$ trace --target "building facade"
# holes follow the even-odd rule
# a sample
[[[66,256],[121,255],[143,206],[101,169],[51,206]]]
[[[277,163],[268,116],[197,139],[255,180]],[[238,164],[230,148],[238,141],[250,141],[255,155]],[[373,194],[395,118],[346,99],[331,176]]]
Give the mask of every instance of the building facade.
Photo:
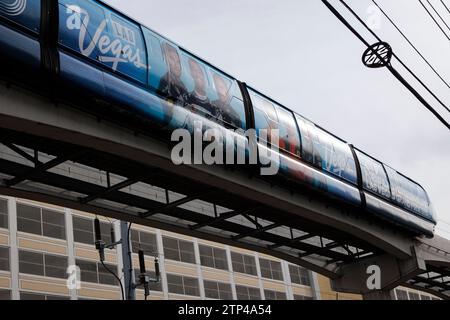
[[[31,299],[44,300],[64,299],[68,300],[105,299],[122,299],[118,282],[102,265],[94,245],[94,215],[88,213],[10,197],[0,197],[0,300],[27,300]],[[199,299],[262,300],[361,299],[361,296],[333,292],[328,279],[303,268],[270,256],[144,226],[133,224],[130,231],[133,263],[136,273],[139,266],[137,252],[141,248],[145,253],[147,271],[154,276],[154,258],[158,256],[160,263],[161,281],[150,285],[151,294],[148,299]],[[115,249],[106,249],[105,266],[115,272],[119,278],[123,279],[122,247],[118,245]],[[120,221],[114,221],[100,216],[102,239],[108,243],[113,242],[116,235],[120,235]],[[433,299],[430,295],[398,287],[394,294],[397,299]],[[70,289],[68,266],[79,266],[81,287]],[[144,299],[143,290],[136,290],[136,299]]]

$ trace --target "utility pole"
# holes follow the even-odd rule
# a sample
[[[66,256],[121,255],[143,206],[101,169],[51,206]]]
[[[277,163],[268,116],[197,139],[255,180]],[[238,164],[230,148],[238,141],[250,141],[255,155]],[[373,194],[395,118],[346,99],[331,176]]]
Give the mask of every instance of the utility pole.
[[[127,300],[136,300],[136,289],[134,285],[135,282],[134,271],[132,263],[132,255],[131,238],[128,231],[130,227],[126,221],[121,221],[120,225],[122,244],[122,249],[123,271],[124,277],[123,277],[126,299]]]

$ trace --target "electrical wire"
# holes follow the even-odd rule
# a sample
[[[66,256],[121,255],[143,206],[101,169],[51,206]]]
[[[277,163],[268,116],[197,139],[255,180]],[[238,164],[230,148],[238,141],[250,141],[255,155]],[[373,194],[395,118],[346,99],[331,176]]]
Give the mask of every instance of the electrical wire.
[[[441,26],[437,21],[435,18],[423,3],[421,0],[418,0],[419,2],[427,13],[429,15],[436,25],[441,31],[448,40],[450,41],[450,38]]]
[[[118,281],[119,285],[120,285],[121,291],[122,300],[125,300],[125,296],[124,289],[121,279],[121,278],[118,277],[118,275],[105,265],[104,261],[101,258],[100,261],[102,265],[109,273],[113,275],[116,280]],[[110,223],[112,227],[112,223],[111,220],[107,217],[105,217]],[[96,219],[98,219],[98,217],[96,214]]]
[[[445,8],[448,12],[449,13],[450,13],[450,9],[449,8],[445,3],[443,0],[440,0],[440,1]]]
[[[443,124],[450,130],[450,125],[425,99],[395,70],[392,66],[388,65],[389,69],[394,75],[415,97]],[[322,0],[322,1],[344,25],[368,47],[371,47],[368,43],[330,3],[326,0]],[[444,105],[442,101],[426,86],[410,68],[406,66],[400,58],[393,51],[393,55],[406,70],[439,102]],[[380,42],[382,41],[374,31],[370,28],[368,26],[344,0],[339,0],[365,28]]]
[[[442,106],[448,111],[450,112],[450,108],[447,107],[431,90],[402,60],[394,51],[393,53],[393,57],[395,57],[400,64],[426,89],[439,103]],[[367,25],[345,1],[341,0],[340,1],[364,27],[380,42],[383,40],[370,28]],[[364,43],[367,44],[367,41],[364,40]],[[361,39],[361,35],[357,36]],[[350,28],[354,30],[351,26]],[[355,29],[354,34],[356,31]],[[366,45],[369,46],[371,45]]]
[[[438,11],[432,4],[429,0],[427,0],[427,2],[433,10],[444,24],[447,28],[448,29],[450,30],[450,27],[449,26],[439,13]]]
[[[398,26],[381,7],[375,0],[372,0],[372,1],[386,18],[402,36],[415,51],[422,59],[432,70],[446,86],[450,89],[450,85],[448,83],[437,71],[431,64],[423,55],[417,48],[409,39],[405,34]],[[443,103],[441,103],[442,106],[449,112],[450,112],[450,108],[448,107]]]
[[[102,266],[117,279],[121,289],[121,292],[122,300],[125,300],[124,290],[123,285],[119,277],[110,269],[105,265],[104,261],[101,261]]]

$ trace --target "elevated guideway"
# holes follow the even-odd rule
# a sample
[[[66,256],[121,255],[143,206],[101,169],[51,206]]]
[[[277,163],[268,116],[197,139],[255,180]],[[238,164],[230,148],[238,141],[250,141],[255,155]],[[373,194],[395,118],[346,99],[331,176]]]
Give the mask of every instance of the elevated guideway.
[[[424,290],[446,299],[450,298],[450,241],[441,238],[419,239],[351,208],[339,206],[312,194],[271,184],[243,169],[220,166],[192,165],[175,166],[172,162],[168,145],[147,135],[97,117],[70,106],[60,104],[5,83],[0,84],[0,194],[41,201],[121,219],[269,254],[300,265],[331,278],[336,290],[363,294],[367,297],[387,297],[387,291],[398,285],[410,286]],[[380,265],[382,290],[373,291],[367,288],[367,265]]]

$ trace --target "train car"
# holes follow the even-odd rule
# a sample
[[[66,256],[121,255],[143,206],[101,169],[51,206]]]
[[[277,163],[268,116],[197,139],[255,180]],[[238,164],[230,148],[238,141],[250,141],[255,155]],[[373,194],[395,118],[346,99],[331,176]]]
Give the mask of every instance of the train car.
[[[48,95],[52,98],[79,104],[86,111],[120,121],[122,125],[139,126],[151,134],[156,135],[182,127],[194,132],[196,122],[202,122],[201,130],[214,129],[230,136],[235,146],[243,144],[247,156],[251,146],[248,137],[242,133],[251,128],[257,133],[267,130],[269,135],[258,135],[256,146],[259,158],[276,147],[278,171],[275,178],[279,181],[318,193],[336,201],[355,207],[362,214],[372,215],[418,235],[433,236],[436,219],[430,199],[424,189],[417,183],[330,133],[312,122],[208,63],[164,37],[100,1],[92,0],[0,0],[0,76],[5,79]],[[275,128],[279,134],[276,138],[270,134]]]

